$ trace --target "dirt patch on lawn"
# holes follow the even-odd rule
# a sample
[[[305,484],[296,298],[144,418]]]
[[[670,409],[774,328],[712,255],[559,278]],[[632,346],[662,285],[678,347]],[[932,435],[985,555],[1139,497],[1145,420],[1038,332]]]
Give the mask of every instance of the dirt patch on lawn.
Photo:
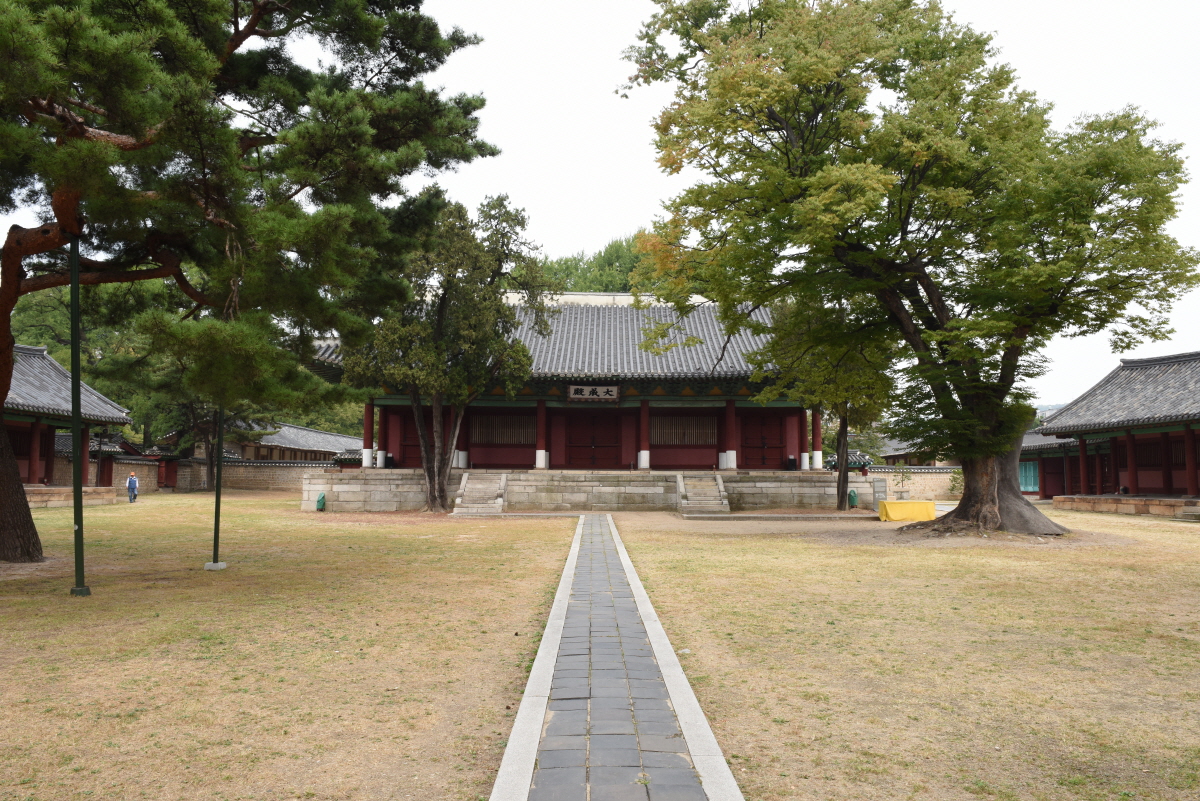
[[[35,515],[50,562],[0,566],[0,674],[0,799],[102,798],[211,799],[476,799],[489,793],[574,530],[571,520],[462,521],[441,515],[367,515],[358,520],[299,512],[295,493],[229,493],[223,508],[222,557],[230,567],[216,574],[201,569],[211,556],[211,495],[146,495],[140,503],[86,509],[88,598],[72,598],[71,510],[36,510]]]
[[[616,515],[621,534],[745,795],[758,801],[830,799],[1049,801],[1193,800],[1200,792],[1200,528],[1160,520],[1051,512],[1056,520],[1082,533],[1043,542],[972,537],[899,541],[894,524],[672,521],[647,515]]]
[[[943,536],[925,531],[900,531],[905,522],[886,522],[875,519],[829,520],[742,520],[735,515],[719,520],[683,520],[669,512],[629,513],[613,514],[620,531],[685,534],[700,538],[734,539],[747,537],[802,540],[831,545],[850,546],[896,546],[921,548],[1018,547],[1065,549],[1094,546],[1117,546],[1138,544],[1136,538],[1109,531],[1074,530],[1063,536],[1035,536],[996,532],[956,536]]]

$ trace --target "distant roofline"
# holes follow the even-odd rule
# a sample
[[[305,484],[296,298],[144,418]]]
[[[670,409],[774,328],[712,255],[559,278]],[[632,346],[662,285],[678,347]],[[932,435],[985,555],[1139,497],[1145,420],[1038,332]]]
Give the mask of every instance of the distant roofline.
[[[1152,357],[1136,359],[1120,359],[1120,367],[1138,367],[1149,366],[1200,360],[1200,351],[1156,357]]]
[[[579,292],[569,291],[556,294],[550,297],[549,306],[575,305],[600,306],[633,306],[636,299],[633,292]],[[505,302],[514,305],[519,305],[521,301],[521,293],[509,291],[505,295]],[[659,301],[651,295],[640,295],[641,300],[649,306],[660,306],[669,305]],[[703,296],[693,295],[689,300],[695,304],[708,302]]]

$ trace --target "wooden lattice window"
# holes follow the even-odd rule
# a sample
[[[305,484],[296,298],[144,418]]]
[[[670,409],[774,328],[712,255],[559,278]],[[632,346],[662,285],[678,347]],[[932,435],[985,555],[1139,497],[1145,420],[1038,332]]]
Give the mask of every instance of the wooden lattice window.
[[[1162,453],[1161,442],[1151,442],[1141,442],[1135,443],[1135,447],[1136,463],[1138,467],[1151,468],[1162,467]]]
[[[536,445],[536,416],[475,415],[470,418],[470,436],[472,444],[485,445]]]
[[[717,444],[717,421],[715,417],[658,416],[650,418],[650,444],[663,446],[704,445],[712,446]]]

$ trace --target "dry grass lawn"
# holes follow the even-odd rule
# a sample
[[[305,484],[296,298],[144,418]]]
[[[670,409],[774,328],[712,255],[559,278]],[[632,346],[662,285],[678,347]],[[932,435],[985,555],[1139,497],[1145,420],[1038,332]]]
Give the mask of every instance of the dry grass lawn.
[[[660,515],[618,514],[615,520],[674,644],[687,671],[749,801],[883,799],[1028,799],[1032,801],[1091,799],[1198,799],[1200,791],[1200,526],[1157,519],[1071,513],[1053,515],[1077,532],[1062,539],[1023,537],[929,539],[895,533],[896,524],[832,521],[696,522]]]
[[[70,509],[35,511],[50,562],[31,566],[0,565],[0,799],[475,799],[488,794],[574,529],[573,519],[463,520],[412,514],[342,515],[301,514],[294,494],[228,492],[223,511],[222,557],[231,567],[220,573],[202,571],[211,554],[211,495],[146,495],[140,503],[86,509],[89,599],[71,598]]]

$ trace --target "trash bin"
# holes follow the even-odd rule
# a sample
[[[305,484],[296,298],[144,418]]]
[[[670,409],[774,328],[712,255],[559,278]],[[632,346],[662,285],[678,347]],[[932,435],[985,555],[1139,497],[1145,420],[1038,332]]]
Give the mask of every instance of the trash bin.
[[[323,492],[318,495],[316,503],[316,511],[325,511],[326,504],[326,500],[325,493]]]
[[[850,508],[857,508],[858,502],[858,492],[854,489],[850,489],[848,493],[848,504]]]
[[[795,456],[788,456],[786,463],[786,470],[791,471],[796,471],[798,468],[797,461]]]

